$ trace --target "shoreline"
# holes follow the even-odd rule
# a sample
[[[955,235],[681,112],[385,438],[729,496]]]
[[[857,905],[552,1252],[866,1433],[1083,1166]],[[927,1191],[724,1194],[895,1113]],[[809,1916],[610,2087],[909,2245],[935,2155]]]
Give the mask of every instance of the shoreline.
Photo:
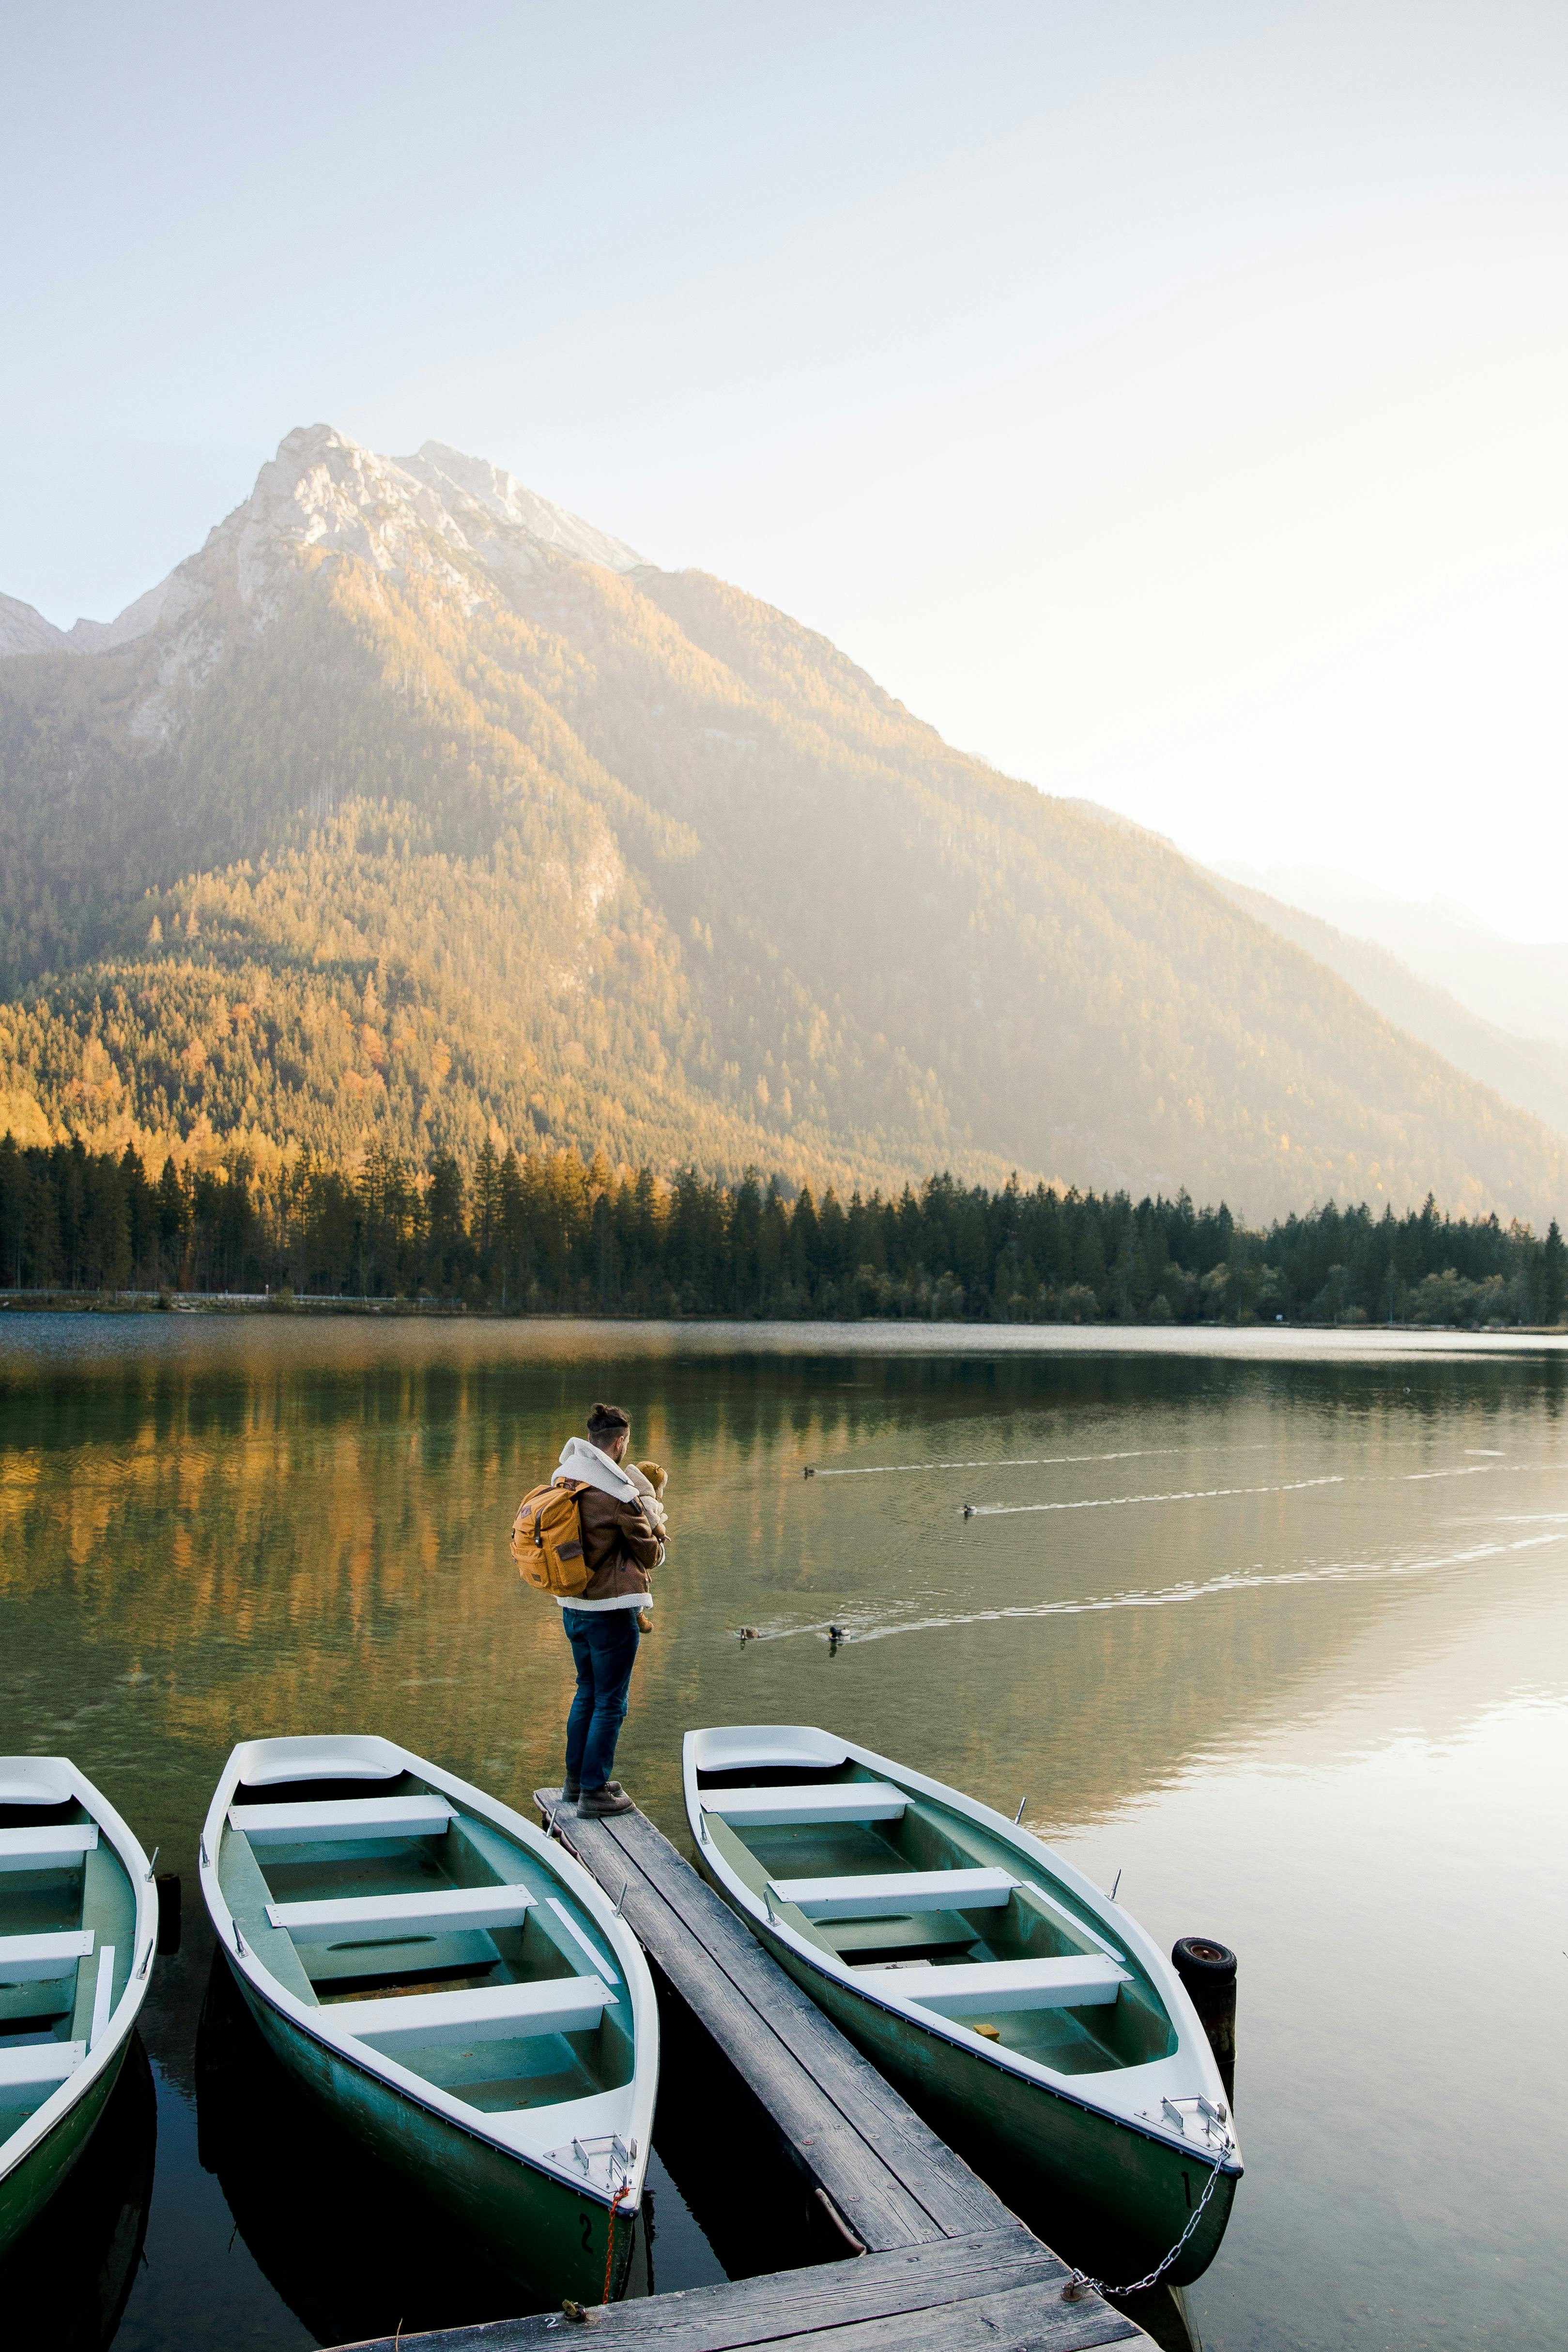
[[[589,1309],[527,1310],[404,1297],[282,1296],[268,1294],[48,1291],[0,1290],[0,1314],[132,1317],[166,1314],[182,1317],[396,1320],[479,1325],[542,1325],[591,1324],[682,1328],[719,1326],[742,1330],[800,1326],[845,1332],[867,1328],[1001,1334],[1031,1331],[1083,1334],[1237,1335],[1336,1334],[1355,1338],[1447,1336],[1496,1340],[1568,1340],[1568,1323],[1479,1325],[1394,1322],[1219,1318],[1193,1320],[973,1318],[939,1317],[818,1317],[703,1314],[688,1316],[642,1315]]]

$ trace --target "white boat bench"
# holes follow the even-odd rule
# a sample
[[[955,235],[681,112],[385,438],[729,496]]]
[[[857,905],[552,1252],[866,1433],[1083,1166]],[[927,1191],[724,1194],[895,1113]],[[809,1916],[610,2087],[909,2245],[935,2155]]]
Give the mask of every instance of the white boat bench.
[[[56,2042],[0,2051],[0,2091],[29,2088],[63,2082],[81,2064],[87,2054],[87,2042],[79,2041],[65,2042]]]
[[[330,1942],[360,1930],[369,1934],[377,1929],[438,1934],[458,1929],[488,1928],[519,1925],[536,1900],[525,1886],[516,1885],[501,1886],[456,1887],[388,1895],[266,1904],[267,1916],[272,1927],[287,1930],[297,1942]]]
[[[95,1851],[100,1841],[97,1824],[63,1826],[28,1826],[0,1829],[0,1871],[37,1871],[80,1866],[87,1853]]]
[[[525,1983],[331,2004],[321,2014],[332,2029],[377,2045],[404,2043],[412,2046],[461,2045],[487,2040],[517,2040],[535,2035],[587,2031],[599,2023],[604,2009],[618,1998],[600,1977],[569,1976]]]
[[[885,1781],[861,1781],[798,1786],[735,1788],[702,1792],[702,1809],[735,1827],[752,1827],[869,1822],[901,1819],[908,1802],[904,1791]]]
[[[1113,2004],[1121,1985],[1131,1980],[1128,1973],[1101,1954],[1063,1958],[964,1963],[951,1966],[868,1968],[855,1970],[856,1986],[958,2019],[1035,2009],[1093,2006]]]
[[[443,1800],[426,1796],[405,1797],[230,1806],[229,1827],[246,1835],[253,1846],[439,1834],[446,1831],[454,1818],[453,1808]]]
[[[0,1985],[54,1980],[68,1975],[79,1960],[90,1955],[94,1943],[94,1930],[87,1929],[40,1934],[0,1936]]]
[[[816,1877],[771,1882],[768,1892],[777,1904],[793,1906],[813,1919],[895,1917],[921,1912],[963,1911],[1005,1906],[1017,1882],[1007,1873],[999,1869],[975,1868],[928,1872]]]
[[[112,2009],[113,1977],[116,1954],[114,1946],[106,1944],[100,1947],[89,2046],[95,2048],[108,2026]]]

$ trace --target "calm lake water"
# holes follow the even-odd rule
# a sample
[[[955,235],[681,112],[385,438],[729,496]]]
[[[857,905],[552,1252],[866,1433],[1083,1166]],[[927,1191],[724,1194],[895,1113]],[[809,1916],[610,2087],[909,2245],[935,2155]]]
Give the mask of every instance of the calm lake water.
[[[294,2107],[221,2001],[196,2032],[213,1951],[195,1883],[197,1831],[224,1756],[238,1738],[316,1729],[382,1731],[529,1810],[533,1787],[557,1778],[570,1659],[552,1605],[521,1588],[505,1543],[512,1509],[597,1395],[627,1405],[637,1453],[669,1466],[672,1542],[616,1770],[683,1847],[679,1738],[691,1724],[784,1719],[834,1727],[1026,1817],[1169,1943],[1183,1932],[1219,1936],[1241,1956],[1237,2105],[1248,2171],[1221,2257],[1188,2301],[1210,2352],[1546,2344],[1568,2326],[1568,1359],[1560,1349],[1389,1335],[1150,1334],[242,1320],[6,1317],[0,1342],[0,1749],[70,1753],[185,1879],[184,1948],[159,1965],[142,2028],[157,2094],[157,2164],[145,2249],[115,2341],[128,2352],[303,2346],[504,2312],[506,2293]],[[707,2181],[655,2168],[658,2287],[721,2276]],[[105,2160],[131,2179],[150,2147],[133,2084]],[[30,2291],[12,2263],[0,2302]]]

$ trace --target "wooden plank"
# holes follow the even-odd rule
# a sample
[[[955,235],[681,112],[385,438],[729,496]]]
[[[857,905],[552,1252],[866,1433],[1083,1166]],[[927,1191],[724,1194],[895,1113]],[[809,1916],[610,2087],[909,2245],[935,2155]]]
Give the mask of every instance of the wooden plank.
[[[556,1827],[611,1894],[627,1884],[626,1912],[637,1933],[786,2129],[798,2133],[798,2119],[773,2105],[788,2093],[784,2081],[758,2079],[754,2021],[760,2017],[815,2084],[822,2099],[885,2163],[918,2202],[930,2230],[954,2235],[994,2225],[1008,2210],[984,2183],[926,2126],[799,1987],[783,1971],[718,1895],[641,1812],[585,1822],[563,1810]],[[695,1944],[708,1955],[742,2002],[739,2012],[706,2007],[682,1979]],[[639,1876],[664,1898],[663,1916],[648,1916],[647,1935],[633,1912]],[[871,2234],[856,2221],[858,2234],[871,2246],[897,2242]],[[555,1791],[540,1791],[539,1801],[547,1816],[556,1801]],[[824,2179],[828,2193],[842,2205],[838,2190]],[[731,2021],[742,2021],[742,2040],[736,2040]]]
[[[866,2244],[875,2249],[909,2244],[940,2232],[921,2196],[872,2136],[847,2116],[824,2085],[831,2068],[804,2063],[793,2006],[804,1997],[759,1953],[772,1978],[760,2002],[739,1992],[733,1979],[735,1951],[714,1953],[712,1944],[734,1941],[734,1923],[689,1872],[690,1887],[676,1886],[677,1895],[708,1899],[721,1916],[695,1933],[689,1906],[679,1910],[641,1875],[632,1858],[618,1851],[601,1872],[616,1889],[629,1875],[624,1915],[683,2000]],[[858,2065],[862,2063],[845,2046],[845,2054]]]
[[[267,1904],[267,1914],[272,1927],[288,1931],[297,1943],[329,1943],[378,1928],[438,1935],[455,1928],[486,1928],[518,1925],[536,1900],[525,1885],[506,1886],[442,1887],[418,1893]]]
[[[92,1954],[95,1931],[88,1929],[0,1937],[0,1985],[56,1980],[73,1972],[78,1962]]]
[[[631,1853],[667,1899],[688,1934],[705,1943],[751,2011],[762,2014],[852,2127],[914,2192],[935,2231],[956,2235],[994,2225],[1008,2210],[957,2155],[940,2139],[816,2004],[776,1964],[719,1895],[703,1881],[646,1816],[617,1819],[613,1828],[636,1832],[614,1843]]]
[[[869,1967],[858,1972],[868,1989],[885,1997],[921,2004],[936,2012],[958,2019],[1046,2008],[1074,2008],[1114,2003],[1121,1986],[1131,1981],[1128,1972],[1100,1954],[991,1961],[898,1970]]]
[[[862,1875],[847,1874],[769,1881],[769,1890],[776,1904],[794,1906],[814,1919],[882,1919],[925,1913],[1005,1907],[1017,1883],[1012,1874],[999,1869],[976,1868]]]
[[[86,2041],[62,2042],[51,2042],[0,2050],[0,2084],[9,2088],[25,2087],[64,2081],[86,2057],[88,2046]]]
[[[994,2352],[1025,2352],[1026,2347],[1056,2352],[1144,2339],[1135,2325],[1092,2295],[1070,2304],[1063,2300],[1064,2266],[1016,2221],[1008,2228],[821,2266],[616,2305],[593,2313],[593,2342],[649,2352],[744,2352],[744,2347],[801,2347],[801,2352],[822,2352],[830,2333],[832,2352],[962,2352],[972,2345]],[[530,2347],[570,2341],[573,2332],[558,2315],[542,2315],[399,2339],[399,2352],[530,2352]],[[354,2352],[393,2352],[391,2338]]]
[[[81,1866],[85,1853],[96,1850],[100,1840],[96,1824],[62,1826],[33,1825],[0,1828],[0,1871],[41,1871]]]
[[[454,1819],[453,1809],[442,1799],[418,1796],[231,1805],[228,1814],[229,1828],[247,1836],[254,1845],[339,1842],[444,1833]]]
[[[334,2003],[321,2012],[325,2025],[334,2036],[346,2035],[373,2043],[402,2043],[415,2047],[453,2046],[485,2041],[509,2042],[541,2035],[584,2032],[598,2026],[605,2006],[615,2006],[618,1998],[597,1974],[554,1978],[520,1983],[479,1986],[455,1991],[389,1996]]]
[[[622,1916],[717,2045],[859,2237],[873,2249],[916,2244],[941,2232],[923,2201],[839,2109],[789,2045],[779,2012],[787,1997],[803,2000],[781,1971],[773,1971],[779,1999],[764,2010],[743,1999],[687,1922],[622,1853],[606,1862],[600,1850],[595,1873],[616,1896],[626,1884]],[[854,2066],[864,2063],[844,2043]],[[706,1893],[693,1872],[688,1872],[701,1895]]]
[[[907,1803],[905,1792],[887,1782],[865,1781],[800,1787],[740,1787],[710,1791],[701,1800],[702,1809],[731,1822],[757,1827],[826,1823],[858,1823],[902,1818]]]

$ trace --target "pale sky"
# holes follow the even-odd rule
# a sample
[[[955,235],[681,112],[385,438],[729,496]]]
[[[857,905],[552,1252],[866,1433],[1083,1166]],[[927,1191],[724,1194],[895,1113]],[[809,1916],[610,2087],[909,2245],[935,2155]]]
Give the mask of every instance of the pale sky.
[[[193,549],[293,425],[321,419],[393,454],[432,437],[488,456],[667,565],[711,569],[824,630],[952,740],[1045,787],[1103,799],[1210,857],[1342,866],[1411,897],[1445,892],[1517,936],[1568,939],[1568,42],[1563,0],[1393,0],[833,5],[40,5],[12,0],[0,18],[6,125],[0,166],[6,239],[0,381],[0,587],[59,620],[110,616]]]

